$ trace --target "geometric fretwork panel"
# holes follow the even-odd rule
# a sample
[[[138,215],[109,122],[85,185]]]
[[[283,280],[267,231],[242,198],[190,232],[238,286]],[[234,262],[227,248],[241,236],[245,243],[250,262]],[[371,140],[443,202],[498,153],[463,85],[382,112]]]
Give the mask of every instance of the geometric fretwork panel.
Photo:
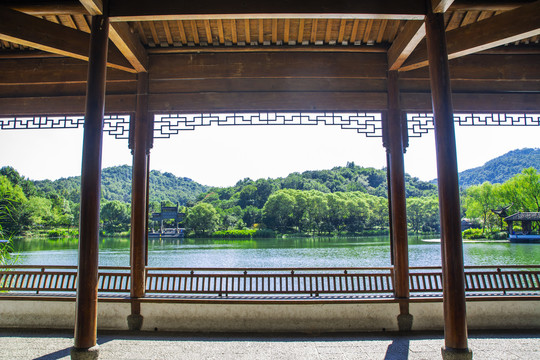
[[[215,125],[222,126],[263,125],[316,125],[321,124],[339,126],[343,129],[349,129],[354,130],[368,137],[382,137],[382,130],[381,113],[349,112],[251,112],[249,113],[211,113],[189,114],[178,114],[156,115],[154,122],[154,138],[168,138],[172,135],[178,134],[181,131],[193,130],[197,127]]]
[[[454,115],[454,121],[457,125],[464,126],[540,126],[540,114],[527,114],[523,113],[519,114],[491,113],[458,113]],[[420,137],[424,134],[434,129],[433,114],[429,113],[408,113],[407,116],[408,137]]]
[[[0,118],[0,130],[36,129],[70,129],[82,127],[84,123],[84,116],[36,116],[34,117],[22,117]],[[129,139],[129,129],[130,115],[106,115],[104,118],[104,126],[103,131],[117,139]]]

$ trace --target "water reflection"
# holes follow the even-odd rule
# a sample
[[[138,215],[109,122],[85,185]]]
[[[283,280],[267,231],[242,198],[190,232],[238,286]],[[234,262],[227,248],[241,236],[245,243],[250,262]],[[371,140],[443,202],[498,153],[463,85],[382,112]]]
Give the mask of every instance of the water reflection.
[[[390,249],[388,236],[378,237],[321,238],[256,239],[252,240],[208,239],[151,239],[149,243],[149,266],[172,267],[178,266],[185,267],[363,267],[390,266]],[[513,244],[506,242],[477,242],[464,244],[464,265],[540,264],[540,244]],[[77,239],[52,239],[34,238],[16,240],[14,245],[22,264],[43,265],[77,265]],[[439,239],[410,237],[409,242],[409,266],[440,266],[441,262]],[[118,266],[129,266],[129,238],[102,238],[100,242],[99,265]]]

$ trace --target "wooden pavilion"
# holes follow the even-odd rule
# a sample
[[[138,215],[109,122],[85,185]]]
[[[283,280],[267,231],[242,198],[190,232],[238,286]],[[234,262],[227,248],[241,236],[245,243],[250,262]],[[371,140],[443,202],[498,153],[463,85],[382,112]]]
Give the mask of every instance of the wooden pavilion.
[[[147,177],[154,114],[171,112],[322,111],[371,111],[383,113],[383,142],[388,154],[393,252],[395,273],[395,296],[400,302],[402,323],[410,319],[408,303],[409,283],[403,154],[407,144],[404,112],[434,112],[442,238],[445,328],[444,356],[470,358],[467,335],[459,198],[453,112],[523,113],[540,111],[540,1],[516,0],[390,0],[370,1],[316,0],[308,2],[273,0],[219,2],[212,0],[189,2],[166,0],[4,0],[0,1],[0,116],[44,116],[85,114],[82,171],[77,306],[73,357],[90,352],[96,344],[99,205],[103,114],[131,114],[130,144],[133,154],[133,182],[131,258],[131,298],[145,297],[145,247],[147,212]],[[132,307],[132,322],[142,317],[136,300]]]

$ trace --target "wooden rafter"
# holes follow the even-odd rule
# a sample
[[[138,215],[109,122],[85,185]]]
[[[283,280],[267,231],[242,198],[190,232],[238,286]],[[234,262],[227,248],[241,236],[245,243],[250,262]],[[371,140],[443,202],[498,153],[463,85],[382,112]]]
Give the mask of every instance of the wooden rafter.
[[[434,13],[443,13],[447,11],[450,7],[453,4],[454,0],[431,0],[432,7]]]
[[[370,38],[371,30],[373,26],[373,19],[368,19],[366,25],[363,38],[362,41],[365,43],[367,43]]]
[[[332,34],[332,19],[328,19],[326,29],[324,41],[327,45],[330,42]]]
[[[186,45],[187,43],[187,38],[185,32],[184,26],[182,21],[181,20],[177,20],[176,23],[178,28],[181,41],[183,45]]]
[[[146,51],[138,37],[135,36],[127,23],[113,23],[110,28],[109,37],[116,46],[137,72],[146,72],[148,68],[148,56]]]
[[[245,33],[246,43],[249,45],[251,42],[251,36],[250,25],[250,21],[249,19],[245,19],[244,21]]]
[[[355,19],[353,23],[353,25],[351,33],[350,42],[353,43],[356,41],[357,34],[358,30],[359,20],[357,19]]]
[[[192,32],[193,40],[195,44],[199,44],[200,42],[198,31],[197,27],[196,20],[194,20],[190,21],[190,23]]]
[[[285,19],[284,30],[284,42],[286,45],[289,41],[290,31],[290,19]]]
[[[34,48],[48,52],[84,60],[88,60],[88,56],[90,35],[84,32],[77,30],[71,28],[3,7],[0,7],[0,39],[13,43]],[[115,45],[109,46],[108,66],[131,72],[136,72]]]
[[[383,19],[381,22],[381,23],[376,41],[377,43],[381,43],[383,39],[384,35],[387,25],[388,21],[387,19]]]
[[[264,41],[264,21],[263,19],[259,19],[258,24],[258,40],[260,45],[262,45]]]
[[[220,44],[224,44],[225,39],[224,36],[224,32],[223,23],[221,19],[217,20],[218,26],[218,32],[219,42]]]
[[[278,23],[277,19],[272,19],[272,43],[276,44],[278,40]]]
[[[346,19],[342,19],[340,23],[338,35],[338,39],[337,42],[341,44],[343,41],[345,32],[346,24],[347,20]]]
[[[168,45],[173,45],[173,40],[171,31],[167,20],[162,22],[164,32],[167,40]]]
[[[153,21],[148,21],[150,22],[147,22],[150,29],[151,34],[153,41],[155,45],[159,45],[160,43],[155,25]]]
[[[446,33],[448,57],[451,59],[471,54],[523,39],[538,35],[540,34],[540,0],[536,2],[489,18],[485,20],[461,27],[451,31]],[[400,71],[405,71],[414,69],[428,65],[427,56],[427,48],[423,41],[400,69]]]
[[[145,0],[116,0],[109,3],[109,10],[111,21],[183,20],[204,19],[236,19],[295,18],[328,18],[387,19],[419,20],[423,18],[425,13],[425,4],[421,1],[383,0],[373,1],[319,0],[305,2],[282,0],[266,0],[252,1],[234,0],[226,2],[215,0],[211,0],[195,2],[160,0],[149,1]]]
[[[238,38],[236,25],[236,21],[235,19],[231,19],[230,21],[231,25],[231,30],[232,40],[233,44],[237,44],[238,42]]]
[[[213,38],[211,29],[210,22],[209,20],[204,20],[205,31],[208,44],[210,44],[213,42]]]
[[[80,2],[88,12],[91,15],[99,15],[103,14],[103,1],[101,0],[79,0]]]
[[[317,31],[318,21],[317,19],[313,19],[312,24],[311,38],[310,40],[312,44],[315,44],[317,36]]]
[[[423,21],[408,21],[406,24],[404,29],[394,41],[388,52],[388,65],[390,70],[395,70],[399,69],[425,36],[425,27]]]
[[[304,33],[305,21],[304,19],[300,19],[298,33],[298,43],[302,45]]]

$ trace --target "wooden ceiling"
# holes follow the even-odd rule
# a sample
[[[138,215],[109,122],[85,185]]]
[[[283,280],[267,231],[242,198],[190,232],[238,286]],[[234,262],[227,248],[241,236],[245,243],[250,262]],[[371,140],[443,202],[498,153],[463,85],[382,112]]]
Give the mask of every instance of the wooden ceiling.
[[[128,73],[150,72],[150,92],[163,94],[168,87],[171,93],[188,92],[188,87],[201,94],[241,91],[246,88],[261,92],[276,91],[319,92],[316,82],[341,93],[365,93],[368,89],[383,92],[385,87],[386,70],[399,70],[403,91],[428,91],[427,56],[423,21],[427,3],[423,0],[414,1],[386,0],[354,2],[344,0],[300,2],[282,0],[232,1],[201,0],[196,2],[182,2],[170,0],[109,0],[107,9],[111,21],[108,66],[121,71],[110,70],[108,92],[118,94],[133,93],[133,79]],[[539,93],[540,81],[532,67],[537,67],[540,54],[540,1],[520,0],[431,0],[434,11],[444,12],[449,59],[464,59],[450,62],[458,76],[453,80],[456,91],[486,93]],[[65,57],[86,61],[91,15],[104,13],[102,0],[0,0],[0,70],[0,104],[2,98],[29,96],[65,96],[70,93],[80,94],[83,72],[80,68],[72,80],[74,64]],[[43,76],[36,80],[37,69],[53,68],[61,63],[68,67],[55,70],[48,82]],[[532,68],[525,76],[522,69],[505,70],[509,60]],[[357,53],[356,62],[376,70],[366,73],[351,66],[355,61],[346,56]],[[351,71],[347,74],[324,66],[334,62]],[[255,62],[253,72],[245,73],[251,62]],[[300,71],[303,64],[314,73]],[[249,80],[263,78],[266,85]],[[199,78],[190,77],[189,71],[198,73]],[[471,54],[484,54],[483,61]],[[307,78],[319,79],[311,85]],[[218,66],[220,77],[213,74]],[[319,54],[301,56],[297,53]],[[178,88],[180,78],[185,84]],[[203,65],[193,67],[198,60]],[[234,58],[233,53],[245,54]],[[35,84],[30,90],[27,84]]]

